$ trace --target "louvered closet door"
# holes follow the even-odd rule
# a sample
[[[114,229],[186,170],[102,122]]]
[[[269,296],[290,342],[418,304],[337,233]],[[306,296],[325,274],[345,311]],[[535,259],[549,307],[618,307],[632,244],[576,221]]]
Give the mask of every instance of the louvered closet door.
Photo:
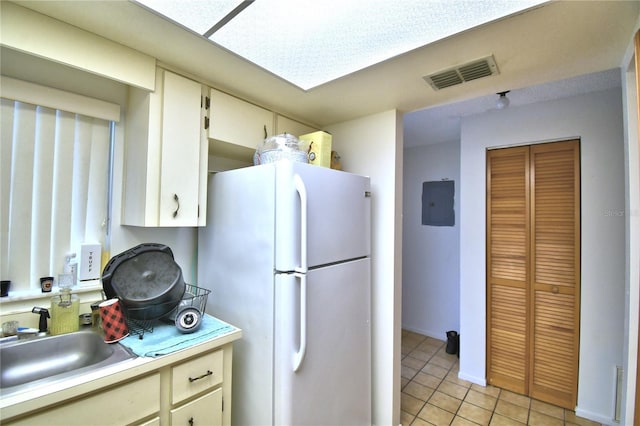
[[[527,337],[527,322],[528,307],[527,300],[529,229],[529,147],[489,150],[487,164],[487,298],[488,302],[487,321],[487,370],[488,382],[493,385],[520,393],[527,393],[527,356],[528,352]]]
[[[532,339],[533,355],[530,367],[530,395],[535,398],[573,409],[576,403],[578,362],[580,258],[579,254],[580,240],[580,213],[579,142],[572,141],[531,146],[531,265],[533,322]]]
[[[580,215],[579,140],[496,150],[487,152],[487,379],[490,384],[573,410],[576,404],[579,339]]]

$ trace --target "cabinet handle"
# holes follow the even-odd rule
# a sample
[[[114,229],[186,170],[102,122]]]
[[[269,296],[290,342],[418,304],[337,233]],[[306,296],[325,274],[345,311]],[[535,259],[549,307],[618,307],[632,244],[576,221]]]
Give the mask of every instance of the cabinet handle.
[[[200,379],[205,378],[205,377],[213,375],[213,372],[209,370],[206,370],[208,371],[204,374],[200,376],[194,378],[190,377],[189,376],[189,381],[192,382],[193,382]]]
[[[189,426],[193,426],[194,424],[194,420],[192,416],[188,421],[189,425]]]
[[[264,130],[264,139],[268,138],[267,137],[267,134],[266,123],[263,128]]]
[[[176,218],[178,214],[179,208],[180,210],[180,205],[179,198],[177,194],[174,194],[174,199],[177,205],[177,206],[176,210],[172,213],[173,218]]]
[[[553,292],[551,293],[558,294],[559,292],[559,287],[557,286],[553,286],[551,290]]]

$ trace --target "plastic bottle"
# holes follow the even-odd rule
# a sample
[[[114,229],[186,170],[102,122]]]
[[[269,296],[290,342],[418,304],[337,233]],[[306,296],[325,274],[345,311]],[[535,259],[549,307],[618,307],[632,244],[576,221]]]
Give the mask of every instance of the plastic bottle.
[[[72,278],[73,286],[77,285],[78,271],[77,267],[78,267],[77,261],[75,260],[76,256],[76,253],[71,253],[65,256],[65,262],[63,270],[63,273],[72,275],[73,279]]]
[[[79,299],[77,295],[71,293],[71,287],[62,287],[59,294],[52,297],[51,302],[51,308],[50,312],[51,320],[49,330],[51,335],[55,335],[73,332],[79,330]]]

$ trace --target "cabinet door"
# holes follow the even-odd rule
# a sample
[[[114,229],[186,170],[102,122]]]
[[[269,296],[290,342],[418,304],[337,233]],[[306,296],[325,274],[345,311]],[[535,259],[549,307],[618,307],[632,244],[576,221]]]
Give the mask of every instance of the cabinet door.
[[[160,374],[155,374],[114,388],[99,391],[91,395],[68,404],[63,404],[30,416],[24,417],[14,422],[3,422],[3,425],[22,425],[26,426],[39,425],[58,425],[71,426],[98,425],[103,424],[120,425],[131,424],[159,412],[160,408]]]
[[[156,75],[156,88],[153,93],[134,88],[130,89],[127,110],[126,128],[124,189],[122,224],[137,226],[196,226],[205,224],[203,214],[198,207],[206,204],[206,193],[207,153],[208,141],[202,129],[204,112],[201,106],[202,87],[199,83],[158,68]]]
[[[223,424],[222,419],[222,389],[218,389],[178,408],[171,410],[171,424],[176,426],[181,425],[187,426],[194,425],[218,426]]]
[[[164,75],[164,84],[162,132],[162,149],[159,222],[161,226],[198,226],[198,214],[200,175],[200,136],[201,84],[166,71]]]
[[[280,115],[276,115],[276,128],[275,133],[278,134],[287,133],[298,137],[301,135],[313,132],[318,130],[314,128],[305,124],[299,122]]]
[[[139,424],[141,425],[138,426],[161,426],[160,418],[159,417],[155,417],[152,419]]]
[[[269,111],[214,89],[210,89],[210,116],[209,139],[212,139],[212,154],[224,157],[242,159],[250,159],[258,146],[263,140],[273,134],[273,113]]]

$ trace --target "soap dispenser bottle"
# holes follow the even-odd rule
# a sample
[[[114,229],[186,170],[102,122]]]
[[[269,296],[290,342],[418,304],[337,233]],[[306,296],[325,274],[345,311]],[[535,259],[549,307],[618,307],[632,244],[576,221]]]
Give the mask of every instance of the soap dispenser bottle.
[[[79,330],[79,299],[77,295],[71,293],[71,287],[60,287],[60,293],[52,297],[51,302],[51,308],[50,312],[51,320],[49,330],[51,335],[55,335],[73,332]]]

